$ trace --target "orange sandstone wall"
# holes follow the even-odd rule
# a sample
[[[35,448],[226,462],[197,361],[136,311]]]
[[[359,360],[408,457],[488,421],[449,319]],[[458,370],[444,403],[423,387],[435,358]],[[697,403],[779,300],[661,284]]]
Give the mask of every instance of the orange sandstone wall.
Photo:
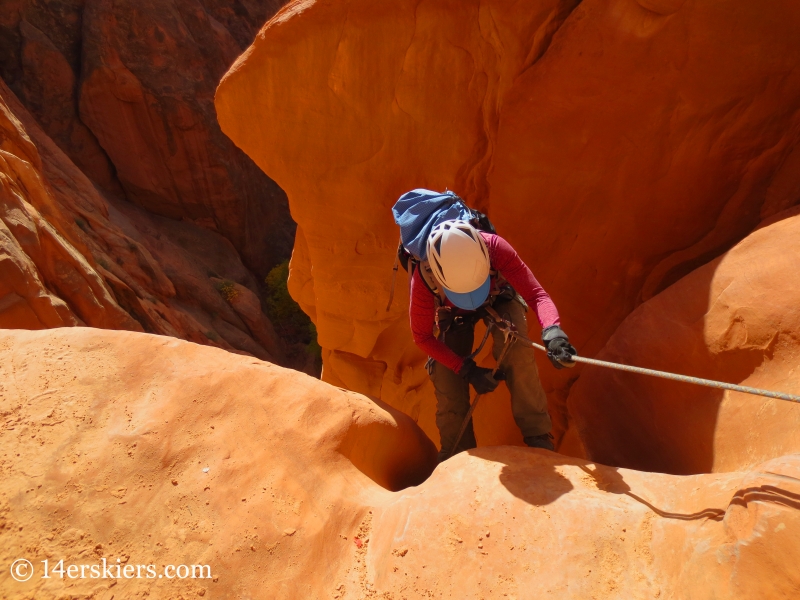
[[[796,110],[800,97],[800,7],[787,0],[761,5],[751,3],[611,0],[508,2],[304,0],[291,3],[270,21],[221,82],[215,100],[222,130],[287,192],[293,217],[299,224],[290,279],[292,293],[315,320],[324,352],[324,380],[380,398],[414,417],[434,440],[433,394],[422,366],[426,358],[412,345],[407,323],[406,279],[400,274],[394,308],[385,312],[397,233],[389,209],[399,194],[413,187],[451,188],[488,213],[555,299],[565,328],[582,354],[599,352],[625,317],[639,304],[729,248],[765,218],[795,204],[800,197],[800,118]],[[567,411],[566,395],[581,371],[556,372],[539,356],[562,451],[577,454],[585,452],[569,422],[590,417],[577,402]],[[476,424],[480,444],[519,442],[505,396],[497,394],[478,409]]]
[[[800,395],[800,294],[796,274],[800,272],[800,216],[796,208],[773,223],[758,229],[721,257],[701,267],[632,311],[613,335],[597,358]],[[601,462],[641,469],[680,473],[739,470],[770,458],[800,450],[800,404],[587,367],[571,390],[567,401],[591,457]]]

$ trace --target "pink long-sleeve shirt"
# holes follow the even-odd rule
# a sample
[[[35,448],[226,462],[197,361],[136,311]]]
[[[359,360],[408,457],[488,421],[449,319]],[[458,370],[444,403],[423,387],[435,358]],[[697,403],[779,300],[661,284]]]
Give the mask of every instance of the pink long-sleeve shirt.
[[[500,273],[535,313],[542,328],[560,324],[558,312],[552,300],[510,244],[498,235],[480,232],[487,246],[492,268]],[[418,270],[415,270],[411,283],[410,321],[413,338],[416,344],[432,358],[456,372],[460,371],[464,360],[434,336],[436,305],[436,299],[424,282]],[[446,304],[459,314],[468,314],[472,312],[456,308],[447,299]],[[496,277],[492,277],[492,288],[496,287]]]

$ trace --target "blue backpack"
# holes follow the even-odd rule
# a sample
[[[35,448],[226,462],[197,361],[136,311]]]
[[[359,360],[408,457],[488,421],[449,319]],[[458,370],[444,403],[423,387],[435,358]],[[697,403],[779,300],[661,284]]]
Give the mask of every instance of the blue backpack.
[[[418,269],[426,285],[442,304],[444,295],[434,277],[427,260],[427,239],[434,227],[443,221],[452,220],[461,220],[469,222],[476,229],[495,234],[496,230],[486,215],[467,206],[463,199],[453,192],[448,190],[443,193],[425,189],[415,189],[402,195],[392,208],[395,223],[400,227],[400,241],[393,269],[393,276],[390,296],[386,311],[390,310],[393,299],[397,272],[399,264],[413,276],[414,269]]]

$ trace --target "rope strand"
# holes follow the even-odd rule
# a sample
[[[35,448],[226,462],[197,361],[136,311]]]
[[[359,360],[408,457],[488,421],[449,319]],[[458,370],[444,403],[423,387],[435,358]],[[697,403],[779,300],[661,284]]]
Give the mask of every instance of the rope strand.
[[[728,390],[793,402],[800,403],[800,396],[766,390],[711,380],[650,369],[577,356],[574,356],[572,361],[629,372],[647,375],[709,387]],[[516,332],[511,332],[518,340],[539,350],[547,352],[545,347],[532,341]]]

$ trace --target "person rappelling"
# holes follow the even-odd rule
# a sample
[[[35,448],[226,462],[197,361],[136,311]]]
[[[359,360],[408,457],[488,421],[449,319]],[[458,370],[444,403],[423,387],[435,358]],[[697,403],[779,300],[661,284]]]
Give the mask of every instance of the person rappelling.
[[[532,309],[542,329],[542,337],[550,362],[557,368],[572,367],[577,353],[562,329],[555,304],[511,245],[499,235],[485,215],[468,207],[460,197],[449,191],[443,193],[417,189],[402,195],[393,208],[395,222],[401,227],[401,241],[395,268],[400,262],[410,274],[410,323],[414,341],[429,357],[426,367],[434,386],[437,400],[436,422],[441,438],[440,462],[459,452],[476,447],[471,415],[469,385],[479,396],[494,391],[504,379],[510,392],[513,417],[527,446],[554,450],[546,396],[540,381],[532,349],[528,346],[514,343],[508,331],[527,332],[526,312]],[[494,369],[477,366],[474,359],[483,344],[473,352],[475,324],[484,320],[493,338],[493,354],[498,366]]]

